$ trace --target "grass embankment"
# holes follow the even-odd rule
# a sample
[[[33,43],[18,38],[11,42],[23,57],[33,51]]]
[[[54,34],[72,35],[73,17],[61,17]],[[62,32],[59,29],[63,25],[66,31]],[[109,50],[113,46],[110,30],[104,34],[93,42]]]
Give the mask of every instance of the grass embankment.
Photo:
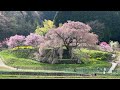
[[[91,69],[95,69],[99,67],[100,68],[104,68],[104,67],[108,68],[112,65],[106,61],[98,60],[98,61],[94,63],[80,64],[48,64],[39,62],[34,60],[22,58],[19,58],[13,54],[8,50],[5,50],[0,52],[0,56],[4,58],[3,61],[6,65],[11,66],[16,68],[25,69],[41,70],[71,70],[69,71],[74,70],[74,68],[78,69],[78,71],[81,69],[89,69],[87,70]]]

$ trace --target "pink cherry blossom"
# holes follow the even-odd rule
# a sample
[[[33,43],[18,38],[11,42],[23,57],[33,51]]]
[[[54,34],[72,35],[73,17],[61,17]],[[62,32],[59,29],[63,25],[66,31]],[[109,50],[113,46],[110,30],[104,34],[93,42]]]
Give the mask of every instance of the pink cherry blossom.
[[[44,42],[44,37],[36,34],[34,33],[30,33],[30,35],[28,35],[25,39],[25,43],[23,44],[27,45],[36,46],[40,45],[40,43]]]
[[[109,52],[113,51],[109,44],[108,44],[105,42],[101,42],[100,45],[101,50],[106,51],[111,51]]]
[[[13,48],[14,47],[23,45],[23,44],[25,40],[25,36],[21,35],[14,35],[16,36],[12,36],[7,40],[6,44],[7,42],[8,47]]]

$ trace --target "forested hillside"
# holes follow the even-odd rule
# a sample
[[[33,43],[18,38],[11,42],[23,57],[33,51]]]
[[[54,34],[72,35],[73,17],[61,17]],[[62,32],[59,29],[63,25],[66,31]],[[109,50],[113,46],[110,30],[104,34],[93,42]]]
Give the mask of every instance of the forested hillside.
[[[92,27],[92,31],[96,33],[99,37],[100,42],[101,41],[104,41],[109,42],[109,40],[118,41],[120,42],[120,23],[120,11],[0,11],[0,41],[13,35],[17,34],[21,34],[26,36],[27,35],[31,32],[34,32],[36,28],[37,25],[41,25],[43,20],[45,19],[49,20],[48,19],[52,20],[55,19],[55,25],[59,26],[59,23],[63,23],[67,21],[67,20],[78,21],[83,22],[88,24]]]
[[[120,43],[120,33],[119,35],[120,31],[120,11],[59,11],[59,12],[56,18],[56,25],[60,24],[58,23],[63,23],[67,21],[67,20],[80,21],[85,23],[89,23],[91,27],[92,27],[94,32],[99,35],[100,42],[101,41],[106,41],[108,42],[110,40],[119,41]]]
[[[48,19],[53,20],[55,12],[56,11],[0,11],[0,40],[2,40],[16,34],[28,35],[30,32],[34,32],[36,28],[36,27],[39,23],[40,26],[41,24],[44,19]]]

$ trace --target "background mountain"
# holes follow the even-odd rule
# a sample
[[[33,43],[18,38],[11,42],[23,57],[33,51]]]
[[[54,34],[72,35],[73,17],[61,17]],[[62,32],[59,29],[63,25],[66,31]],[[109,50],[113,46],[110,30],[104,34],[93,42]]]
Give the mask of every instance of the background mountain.
[[[91,27],[92,27],[94,32],[99,35],[100,42],[101,41],[105,41],[109,42],[109,40],[119,41],[120,43],[120,11],[59,11],[59,12],[55,20],[55,24],[58,25],[59,23],[63,23],[67,21],[67,20],[80,21],[86,23],[90,23]]]
[[[36,28],[36,27],[39,23],[40,26],[41,24],[44,19],[48,19],[53,20],[55,12],[56,11],[0,11],[0,40],[2,40],[11,36],[12,35],[18,34],[27,35],[31,32],[34,32]]]
[[[80,21],[88,24],[92,27],[92,31],[97,34],[99,35],[99,39],[100,41],[104,41],[109,42],[109,40],[118,41],[120,42],[120,11],[0,11],[0,40],[4,40],[4,39],[16,34],[21,34],[26,36],[27,35],[31,32],[34,32],[38,24],[41,25],[43,20],[45,19],[49,20],[48,19],[52,20],[55,19],[55,25],[59,26],[59,23],[63,23],[67,21],[67,20]]]

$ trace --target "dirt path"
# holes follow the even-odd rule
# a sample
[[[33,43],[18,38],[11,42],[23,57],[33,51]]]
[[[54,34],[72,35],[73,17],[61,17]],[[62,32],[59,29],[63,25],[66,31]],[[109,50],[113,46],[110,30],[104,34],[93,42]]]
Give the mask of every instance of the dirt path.
[[[111,68],[109,69],[108,73],[112,73],[113,70],[119,65],[120,65],[120,54],[117,58],[117,61],[113,62],[111,62],[112,64]]]
[[[0,57],[0,59],[0,66],[5,66],[5,65],[2,61]]]
[[[118,64],[117,62],[112,62],[112,65],[108,72],[108,73],[112,73],[112,72],[116,67]]]
[[[16,70],[16,68],[11,67],[4,64],[1,57],[0,58],[0,68],[4,69],[2,68],[7,69]]]

